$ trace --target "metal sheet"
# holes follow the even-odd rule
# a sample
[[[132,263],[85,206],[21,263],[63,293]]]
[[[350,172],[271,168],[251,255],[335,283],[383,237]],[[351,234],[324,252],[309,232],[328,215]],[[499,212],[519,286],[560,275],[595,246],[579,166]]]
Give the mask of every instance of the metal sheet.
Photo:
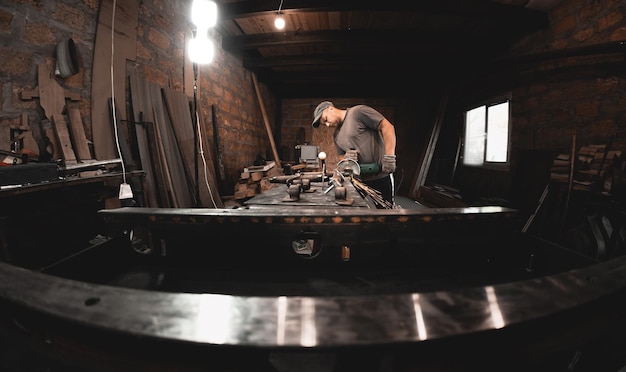
[[[0,263],[0,297],[6,302],[41,313],[54,319],[61,319],[87,327],[143,337],[217,345],[289,347],[331,347],[375,344],[380,345],[431,340],[501,329],[549,316],[603,299],[626,289],[626,256],[608,262],[559,274],[519,282],[435,292],[369,296],[307,297],[296,296],[249,297],[213,294],[167,293],[127,289],[67,280]]]

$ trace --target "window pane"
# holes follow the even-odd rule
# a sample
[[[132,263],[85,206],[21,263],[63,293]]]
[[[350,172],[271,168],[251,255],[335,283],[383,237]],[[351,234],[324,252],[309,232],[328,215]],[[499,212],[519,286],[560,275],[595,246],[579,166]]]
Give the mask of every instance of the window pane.
[[[464,158],[463,162],[467,165],[482,165],[483,163],[485,144],[485,121],[486,107],[482,106],[471,110],[466,113],[465,134]]]
[[[486,162],[507,162],[508,132],[509,108],[509,102],[505,102],[488,108],[487,139]]]

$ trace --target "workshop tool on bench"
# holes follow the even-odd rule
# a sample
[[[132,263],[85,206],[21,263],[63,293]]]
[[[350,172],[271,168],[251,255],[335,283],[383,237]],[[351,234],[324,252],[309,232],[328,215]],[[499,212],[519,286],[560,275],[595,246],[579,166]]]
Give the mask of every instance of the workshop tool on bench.
[[[330,179],[329,183],[330,183],[328,188],[324,191],[324,194],[326,194],[331,190],[336,187],[342,186],[344,181],[345,181],[345,178],[342,172],[341,172],[337,169],[335,169],[335,175]]]
[[[341,159],[337,164],[336,170],[342,174],[346,176],[351,176],[355,175],[357,176],[361,174],[361,170],[360,166],[358,162],[352,159]]]
[[[340,205],[349,206],[353,204],[354,203],[354,199],[348,197],[347,188],[344,186],[337,186],[339,187],[335,187],[335,203],[339,204]]]
[[[290,182],[287,182],[288,190],[288,197],[283,201],[295,201],[299,200],[301,193],[312,193],[317,191],[311,187],[310,179],[306,178],[296,179]]]
[[[352,179],[354,175],[360,175],[361,171],[360,167],[357,161],[350,159],[342,159],[337,163],[337,167],[335,169],[333,178],[330,181],[330,185],[324,192],[325,195],[333,188],[341,186],[347,177]]]
[[[338,169],[335,169],[335,176],[330,179],[330,184],[328,188],[324,192],[325,195],[334,189],[335,191],[335,202],[340,205],[351,205],[355,202],[352,198],[348,198],[347,189],[344,185],[346,178]]]
[[[270,183],[280,183],[289,184],[293,182],[293,180],[300,179],[307,179],[311,182],[320,182],[324,180],[322,179],[328,177],[322,177],[322,175],[318,173],[298,173],[293,175],[277,176],[272,177],[269,179]]]
[[[300,185],[301,187],[301,191],[304,192],[313,192],[316,190],[311,188],[311,182],[310,178],[296,178],[287,182],[287,186],[290,187],[293,185]]]
[[[385,200],[380,192],[366,185],[360,180],[360,176],[380,173],[381,169],[381,164],[373,163],[360,164],[352,159],[344,159],[337,163],[337,171],[346,176],[349,176],[351,182],[362,197],[369,196],[374,203],[378,206],[387,209],[393,209],[393,204]]]
[[[359,164],[360,170],[360,175],[364,175],[377,174],[381,172],[381,165],[377,163],[368,163],[366,164]]]
[[[300,194],[302,190],[302,188],[300,184],[292,184],[288,186],[288,191],[287,189],[288,194],[284,199],[283,197],[282,201],[289,202],[298,201],[300,198]]]
[[[349,173],[349,174],[357,176],[363,176],[368,175],[377,174],[381,172],[381,165],[377,163],[368,163],[362,164],[352,159],[343,159],[337,163],[337,169],[341,172],[345,174]]]
[[[323,151],[322,151],[318,153],[318,157],[321,161],[322,165],[322,170],[321,174],[322,178],[322,189],[324,188],[324,184],[325,182],[324,177],[326,173],[326,161],[325,161],[327,156],[325,152]]]
[[[311,182],[318,181],[318,182],[323,180],[323,176],[320,174],[306,174],[298,173],[298,174],[286,176],[275,176],[270,179],[270,183],[283,183],[287,185],[287,190],[288,196],[283,199],[283,201],[298,201],[302,192],[311,193],[317,191],[311,187]]]

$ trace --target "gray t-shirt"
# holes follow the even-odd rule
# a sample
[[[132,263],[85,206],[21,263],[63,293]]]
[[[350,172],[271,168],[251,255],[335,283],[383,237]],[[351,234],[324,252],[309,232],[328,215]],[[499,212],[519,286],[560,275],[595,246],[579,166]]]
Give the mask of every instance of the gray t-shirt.
[[[349,149],[356,149],[359,153],[359,163],[364,164],[373,163],[382,164],[383,157],[385,153],[383,138],[378,128],[384,116],[373,108],[365,105],[357,105],[346,109],[346,115],[342,124],[334,134],[334,140],[339,155],[344,155]]]

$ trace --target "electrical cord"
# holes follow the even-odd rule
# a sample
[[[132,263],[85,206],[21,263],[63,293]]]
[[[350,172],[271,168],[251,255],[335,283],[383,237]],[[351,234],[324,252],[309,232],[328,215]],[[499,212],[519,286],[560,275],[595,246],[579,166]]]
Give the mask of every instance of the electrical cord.
[[[197,84],[197,72],[194,81],[194,95],[195,93],[194,102],[194,107],[196,123],[196,132],[198,135],[198,145],[199,153],[201,157],[203,165],[205,186],[207,187],[214,208],[218,208],[217,207],[214,196],[207,177],[208,169],[203,147],[202,134],[197,107],[197,98],[199,90]]]
[[[132,199],[132,191],[129,186],[125,191],[125,185],[127,185],[126,176],[126,168],[121,153],[118,132],[119,129],[117,125],[114,77],[114,40],[115,20],[116,0],[113,0],[111,35],[111,67],[110,65],[111,81],[112,111],[116,147],[118,155],[121,160],[123,183],[120,190],[120,196],[123,196],[124,192],[130,192],[130,196]],[[204,181],[209,193],[214,208],[217,208],[214,196],[208,180],[207,173],[208,168],[202,143],[202,135],[197,108],[197,102],[194,102],[194,106],[196,121],[195,125],[198,136],[199,153],[203,162],[204,176]],[[196,79],[194,79],[194,91],[197,92],[197,86]]]
[[[114,44],[115,16],[116,6],[116,0],[113,0],[112,18],[111,35],[111,61],[110,65],[111,83],[112,109],[113,124],[114,128],[115,136],[116,147],[119,158],[122,159],[121,165],[122,165],[123,178],[123,182],[126,183],[126,174],[124,162],[121,155],[121,151],[119,142],[117,121],[116,114],[115,86],[114,79],[114,51],[115,53]]]
[[[202,144],[202,135],[200,129],[199,120],[197,117],[196,122],[196,123],[198,130],[199,152],[200,153],[203,164],[205,185],[207,188],[211,197],[212,203],[215,209],[217,207],[213,194],[213,192],[210,186],[207,175],[207,165]]]
[[[132,191],[128,185],[127,187],[126,174],[126,170],[123,157],[122,159],[120,144],[119,141],[116,111],[115,89],[114,74],[114,57],[115,47],[114,42],[115,24],[116,4],[116,0],[113,0],[112,9],[111,36],[111,55],[110,68],[111,80],[112,114],[116,148],[118,156],[121,161],[123,182],[120,188],[120,198],[130,196],[132,199]]]

